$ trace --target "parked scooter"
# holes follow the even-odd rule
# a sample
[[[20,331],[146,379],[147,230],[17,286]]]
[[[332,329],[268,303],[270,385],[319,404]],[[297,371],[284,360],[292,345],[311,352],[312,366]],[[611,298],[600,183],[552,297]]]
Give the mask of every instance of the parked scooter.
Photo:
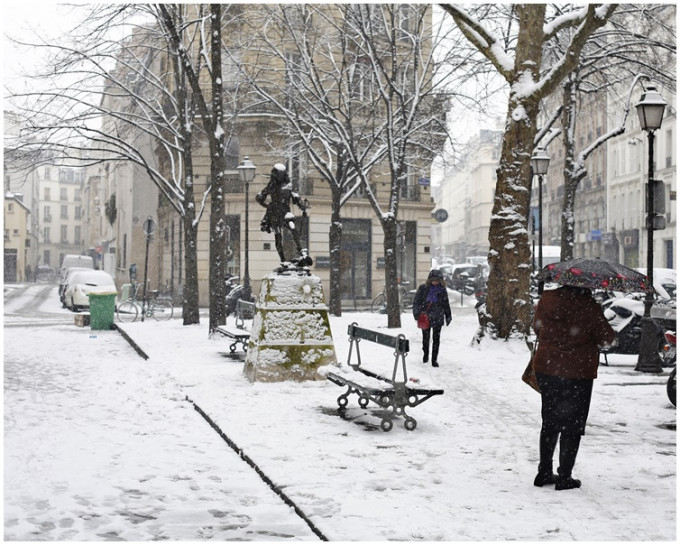
[[[238,276],[226,275],[225,277],[226,309],[226,315],[228,316],[233,313],[235,314],[238,300],[243,298],[243,291],[244,287],[239,283],[240,279]],[[251,292],[250,302],[255,302],[256,300],[255,296]]]
[[[665,367],[673,366],[674,367],[669,375],[666,386],[667,395],[672,404],[676,406],[676,332],[666,332],[665,334],[666,342],[664,346],[663,361],[662,365]]]
[[[616,344],[612,347],[611,352],[625,354],[638,354],[640,349],[641,331],[641,322],[644,312],[644,306],[643,301],[627,297],[625,298],[617,298],[606,303],[604,313],[611,326],[617,332]],[[657,339],[655,344],[661,356],[666,341],[663,328],[655,321]]]

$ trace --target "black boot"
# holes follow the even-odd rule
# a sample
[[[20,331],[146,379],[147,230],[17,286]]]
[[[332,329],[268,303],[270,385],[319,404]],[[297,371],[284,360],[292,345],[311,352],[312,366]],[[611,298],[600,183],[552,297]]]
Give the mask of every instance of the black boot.
[[[562,432],[560,443],[560,451],[559,455],[560,465],[558,469],[558,477],[555,486],[555,490],[565,490],[577,488],[581,487],[581,481],[577,479],[573,479],[571,475],[579,448],[581,437],[580,435],[566,435]]]
[[[537,474],[534,481],[534,486],[541,487],[547,484],[556,484],[558,476],[553,473],[553,457],[559,435],[559,433],[548,433],[542,429],[540,434],[539,447],[540,460]]]

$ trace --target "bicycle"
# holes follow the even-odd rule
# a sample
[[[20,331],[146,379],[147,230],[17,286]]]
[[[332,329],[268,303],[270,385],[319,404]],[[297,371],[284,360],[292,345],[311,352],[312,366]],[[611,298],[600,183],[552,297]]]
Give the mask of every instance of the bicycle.
[[[159,298],[159,294],[158,290],[153,290],[149,292],[149,296],[143,309],[142,304],[137,297],[140,286],[139,284],[133,284],[130,298],[117,306],[116,313],[119,321],[125,323],[130,322],[134,322],[143,310],[144,317],[152,317],[157,321],[165,321],[173,317],[174,308],[170,301],[164,298]]]
[[[401,312],[404,312],[407,308],[412,308],[415,295],[414,290],[408,290],[407,286],[411,283],[407,281],[400,282],[398,287],[399,291],[399,303]],[[374,298],[371,303],[371,312],[376,313],[385,313],[387,304],[385,289]]]

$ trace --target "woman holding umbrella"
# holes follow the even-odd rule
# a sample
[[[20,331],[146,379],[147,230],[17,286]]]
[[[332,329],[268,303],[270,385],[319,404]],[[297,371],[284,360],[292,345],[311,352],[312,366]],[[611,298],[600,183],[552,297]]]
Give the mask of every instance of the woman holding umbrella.
[[[616,335],[606,319],[600,306],[592,296],[590,287],[606,288],[612,282],[621,281],[620,277],[606,277],[595,275],[595,268],[587,269],[581,260],[577,266],[566,262],[550,265],[542,270],[540,276],[543,281],[562,283],[560,288],[544,291],[536,308],[533,324],[537,337],[538,347],[534,360],[534,367],[542,398],[542,423],[539,445],[540,460],[534,486],[554,484],[556,490],[579,488],[582,483],[571,476],[588,416],[594,379],[596,378],[599,360],[599,347],[613,343]],[[559,438],[560,444],[558,475],[553,474],[553,455]],[[592,260],[599,268],[601,260]]]

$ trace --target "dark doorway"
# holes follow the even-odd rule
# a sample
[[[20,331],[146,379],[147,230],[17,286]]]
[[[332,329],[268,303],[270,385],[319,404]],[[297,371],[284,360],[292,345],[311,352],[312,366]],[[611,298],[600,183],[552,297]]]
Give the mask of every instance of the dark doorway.
[[[367,299],[371,297],[371,220],[343,219],[343,227],[341,251],[341,282],[342,298],[349,299]]]

